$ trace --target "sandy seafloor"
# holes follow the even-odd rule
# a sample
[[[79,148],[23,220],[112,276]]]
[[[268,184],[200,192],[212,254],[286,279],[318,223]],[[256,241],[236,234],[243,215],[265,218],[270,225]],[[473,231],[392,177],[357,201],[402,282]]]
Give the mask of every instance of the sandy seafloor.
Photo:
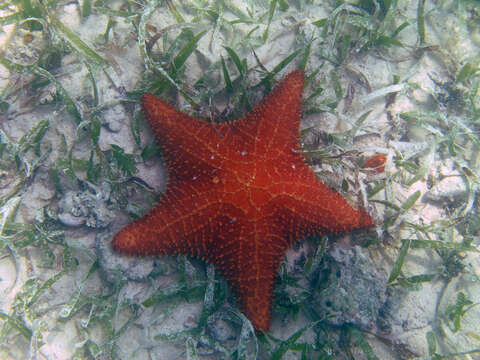
[[[334,113],[303,114],[302,129],[312,127],[320,134],[347,132],[363,113],[371,111],[344,149],[357,151],[342,170],[329,163],[311,164],[323,180],[340,190],[343,176],[353,185],[345,192],[353,203],[359,203],[367,184],[388,178],[388,190],[373,197],[401,206],[413,193],[422,194],[414,206],[403,211],[387,229],[383,226],[389,212],[381,202],[370,202],[369,209],[377,222],[376,243],[364,248],[351,235],[329,242],[324,261],[343,275],[318,297],[319,314],[333,307],[330,351],[336,358],[375,359],[353,343],[350,353],[342,351],[341,326],[348,322],[360,328],[378,359],[428,358],[434,354],[464,353],[454,358],[480,359],[480,343],[480,307],[473,306],[461,319],[461,329],[455,330],[447,311],[461,293],[474,304],[480,300],[480,260],[474,252],[460,252],[463,271],[445,280],[445,263],[433,249],[409,249],[402,270],[402,277],[434,273],[434,278],[411,289],[385,286],[401,247],[401,239],[412,238],[415,232],[406,223],[434,227],[452,217],[475,218],[477,183],[465,181],[466,176],[478,174],[478,149],[462,137],[467,133],[478,139],[478,129],[466,126],[464,104],[449,95],[453,88],[467,91],[472,82],[456,84],[454,76],[467,61],[478,67],[480,18],[463,2],[425,2],[426,26],[425,44],[419,46],[416,20],[418,2],[399,2],[395,23],[411,22],[397,37],[406,47],[376,48],[350,56],[337,70],[344,93]],[[64,156],[63,147],[72,148],[73,157],[88,160],[91,148],[62,102],[55,102],[56,90],[52,84],[32,86],[33,75],[12,72],[0,64],[0,88],[9,108],[0,114],[0,128],[14,144],[42,119],[50,122],[42,142],[42,151],[51,151],[18,192],[5,203],[21,177],[15,168],[1,168],[2,222],[38,225],[41,221],[41,209],[49,207],[77,265],[39,295],[30,311],[25,305],[27,286],[39,286],[63,269],[61,249],[50,243],[52,263],[46,264],[40,243],[11,250],[6,241],[11,230],[3,229],[0,258],[0,313],[20,316],[33,334],[30,342],[15,329],[5,332],[6,321],[0,317],[3,334],[0,343],[0,359],[49,359],[96,358],[141,359],[223,359],[222,348],[234,348],[240,336],[240,326],[227,315],[236,304],[225,305],[200,336],[170,338],[158,336],[195,328],[202,311],[202,297],[194,301],[177,300],[148,308],[140,305],[158,290],[174,288],[179,280],[176,258],[152,259],[126,259],[113,254],[107,245],[114,234],[132,219],[127,213],[145,213],[164,189],[167,174],[158,156],[143,162],[132,132],[140,105],[125,101],[127,92],[137,91],[145,68],[134,26],[117,17],[106,45],[102,39],[109,17],[96,11],[82,20],[77,2],[67,2],[55,10],[57,18],[107,61],[107,66],[94,68],[100,111],[94,112],[101,124],[97,149],[107,152],[116,144],[127,154],[133,153],[138,172],[133,175],[144,182],[144,197],[132,191],[128,194],[134,205],[123,207],[110,201],[109,187],[101,180],[97,186],[64,182],[63,193],[59,195],[48,171],[55,160]],[[327,46],[313,21],[328,17],[332,7],[319,2],[293,2],[288,9],[276,9],[264,44],[258,39],[247,46],[243,41],[255,24],[237,24],[216,28],[206,19],[197,22],[194,10],[180,4],[215,6],[214,2],[173,2],[187,24],[178,24],[164,1],[157,5],[147,19],[147,30],[169,33],[168,43],[186,26],[196,33],[206,30],[193,55],[189,57],[179,82],[188,86],[207,73],[203,90],[185,88],[201,106],[195,114],[208,118],[212,109],[232,111],[226,95],[220,91],[223,83],[221,56],[228,60],[226,45],[248,60],[248,85],[258,84],[258,61],[270,71],[296,49],[305,48],[306,40],[314,39],[306,68],[307,76],[318,69],[320,74],[305,87],[304,101],[320,86],[334,99],[330,74],[334,67],[320,57],[320,49]],[[78,106],[86,122],[92,115],[92,89],[84,59],[75,51],[63,56],[61,64],[51,71]],[[3,57],[27,66],[35,62],[48,42],[40,30],[32,32],[9,24],[0,35]],[[105,316],[116,333],[114,351],[106,351],[107,330],[102,325],[88,325],[90,315],[99,309],[89,303],[70,316],[66,312],[76,295],[99,297],[115,290],[116,269],[120,269],[122,286]],[[274,311],[271,335],[284,340],[311,322],[306,314],[284,318]],[[456,135],[447,132],[439,120],[437,126],[399,116],[409,112],[441,112],[445,117],[446,128],[453,131],[450,122],[458,122]],[[409,187],[404,175],[392,177],[401,161],[410,161],[425,170],[424,175]],[[269,2],[238,2],[234,5],[246,13],[251,8],[254,19],[265,13],[257,37],[266,30]],[[429,240],[463,242],[467,237],[467,227],[453,223]],[[386,171],[379,174],[358,171],[364,158],[379,153],[387,155]],[[294,273],[298,258],[313,251],[319,240],[302,242],[287,254],[285,265]],[[460,146],[456,156],[446,156],[441,137],[455,136]],[[178,94],[167,94],[164,99],[192,114],[192,107]],[[139,119],[141,147],[153,142],[151,132],[143,119]],[[472,247],[479,248],[478,225],[469,222],[468,235]],[[302,61],[298,57],[274,78],[278,80]],[[314,335],[309,328],[297,342],[313,343]],[[207,270],[202,264],[193,260],[190,275]],[[301,359],[300,352],[288,351],[282,359]],[[235,18],[226,4],[223,15],[225,22]],[[151,50],[158,55],[164,48],[160,39]],[[265,95],[265,89],[249,99],[255,104]],[[111,9],[123,10],[121,1],[107,3]],[[428,345],[427,336],[436,337],[436,349]],[[386,95],[395,91],[396,98],[387,105]],[[233,62],[227,61],[229,72],[237,75]],[[260,344],[259,358],[269,358]],[[94,262],[100,267],[86,277]],[[146,276],[159,269],[165,270],[158,276]],[[467,14],[471,22],[460,21],[461,14]],[[15,219],[9,217],[18,203]]]

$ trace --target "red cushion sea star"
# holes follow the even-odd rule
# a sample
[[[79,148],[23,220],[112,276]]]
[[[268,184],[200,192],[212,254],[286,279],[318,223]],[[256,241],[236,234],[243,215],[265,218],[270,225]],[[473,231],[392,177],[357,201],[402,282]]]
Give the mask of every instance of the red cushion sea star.
[[[313,171],[308,167],[299,151],[299,131],[304,74],[300,69],[291,73],[257,106],[245,117],[229,123],[215,124],[188,116],[150,94],[141,97],[143,112],[163,150],[169,173],[167,188],[159,202],[147,215],[127,226],[115,236],[112,243],[115,250],[132,255],[182,254],[202,259],[212,264],[222,272],[236,295],[241,308],[257,330],[268,330],[270,326],[274,279],[285,251],[297,240],[311,234],[343,233],[373,225],[371,218],[367,213],[349,205],[345,199],[318,180]]]

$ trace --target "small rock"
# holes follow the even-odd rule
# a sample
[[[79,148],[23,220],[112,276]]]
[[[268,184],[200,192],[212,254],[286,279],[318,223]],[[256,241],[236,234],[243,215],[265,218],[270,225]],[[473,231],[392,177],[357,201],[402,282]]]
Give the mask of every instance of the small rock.
[[[114,212],[107,207],[107,202],[110,196],[110,188],[106,182],[99,187],[95,187],[91,184],[85,191],[68,191],[61,200],[58,205],[59,207],[58,218],[64,225],[73,226],[85,225],[92,228],[104,228],[109,225],[115,216]]]
[[[224,342],[230,340],[235,339],[235,335],[234,331],[232,327],[229,323],[222,319],[216,318],[209,321],[207,327],[209,332],[214,339],[220,342]]]
[[[128,122],[128,118],[122,105],[116,105],[105,110],[103,116],[103,124],[108,131],[116,133],[120,131],[124,123]]]
[[[67,212],[63,212],[58,214],[58,219],[62,224],[67,226],[70,227],[77,227],[85,224],[85,218],[83,217],[78,217],[71,214]]]

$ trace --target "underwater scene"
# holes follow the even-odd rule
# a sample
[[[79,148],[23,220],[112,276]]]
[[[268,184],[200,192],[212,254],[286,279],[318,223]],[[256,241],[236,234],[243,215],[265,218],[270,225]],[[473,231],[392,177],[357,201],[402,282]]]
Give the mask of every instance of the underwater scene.
[[[480,2],[476,0],[136,0],[1,0],[0,13],[0,360],[65,360],[69,359],[214,360],[218,359],[327,360],[480,359],[480,113]]]

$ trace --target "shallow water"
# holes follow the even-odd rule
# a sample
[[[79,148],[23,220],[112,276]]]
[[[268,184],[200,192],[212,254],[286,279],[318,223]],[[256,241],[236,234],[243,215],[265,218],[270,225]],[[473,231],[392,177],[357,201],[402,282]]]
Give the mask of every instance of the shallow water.
[[[480,352],[478,326],[480,297],[477,216],[478,158],[479,10],[477,2],[377,2],[343,3],[306,1],[238,2],[127,2],[83,3],[34,3],[22,9],[8,3],[0,11],[4,31],[0,36],[0,82],[2,91],[0,101],[0,206],[0,359],[80,359],[84,358],[141,359],[311,359],[345,359],[478,358]],[[343,236],[312,237],[301,240],[287,252],[276,279],[271,331],[255,334],[249,320],[240,311],[222,274],[202,261],[181,256],[123,257],[113,251],[109,242],[120,229],[152,208],[168,187],[168,173],[150,129],[140,111],[139,96],[148,91],[179,109],[209,122],[233,121],[249,112],[288,72],[302,67],[308,77],[303,93],[300,150],[317,177],[356,206],[365,206],[375,221],[376,229]],[[379,154],[385,155],[385,168],[375,170],[364,164]]]

